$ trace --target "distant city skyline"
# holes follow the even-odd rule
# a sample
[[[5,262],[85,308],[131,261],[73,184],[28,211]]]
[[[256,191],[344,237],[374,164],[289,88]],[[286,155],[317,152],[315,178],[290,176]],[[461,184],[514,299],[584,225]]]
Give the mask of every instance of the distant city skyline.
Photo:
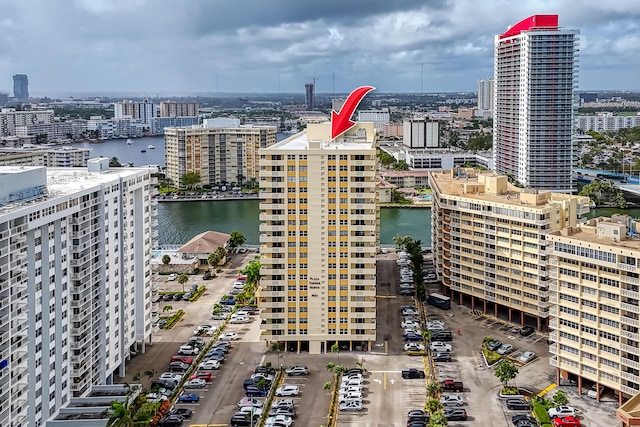
[[[276,0],[268,3],[245,0],[230,2],[195,0],[186,5],[164,0],[79,0],[72,2],[53,3],[42,0],[0,0],[0,92],[12,92],[12,75],[28,74],[30,96],[63,96],[81,93],[178,94],[213,93],[304,93],[304,84],[316,77],[315,93],[346,93],[363,84],[376,86],[379,93],[410,92],[475,92],[478,80],[493,76],[493,36],[505,31],[509,25],[532,14],[558,14],[560,27],[580,30],[580,65],[579,90],[639,90],[636,74],[640,64],[640,45],[637,41],[640,13],[635,1],[602,2],[580,1],[557,3],[540,0],[522,3],[505,0],[488,0],[480,4],[472,0],[447,1],[392,0],[377,2],[362,0],[329,0],[307,4],[292,0]]]

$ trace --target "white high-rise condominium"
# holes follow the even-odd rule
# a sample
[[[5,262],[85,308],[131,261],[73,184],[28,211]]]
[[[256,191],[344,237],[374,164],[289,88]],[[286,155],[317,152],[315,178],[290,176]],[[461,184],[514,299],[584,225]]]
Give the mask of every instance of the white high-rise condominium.
[[[152,232],[151,169],[131,168],[109,169],[108,159],[92,159],[86,169],[7,166],[0,169],[0,426],[41,426],[73,397],[83,395],[94,384],[110,384],[116,375],[124,375],[125,362],[133,350],[144,351],[145,340],[151,338],[151,306],[150,255]]]
[[[284,344],[289,351],[307,351],[313,354],[328,352],[334,344],[354,349],[367,350],[376,337],[376,258],[376,248],[379,238],[379,213],[376,177],[376,144],[373,123],[359,123],[350,131],[334,140],[330,138],[330,123],[310,124],[305,131],[260,151],[260,184],[262,197],[260,230],[262,277],[257,295],[263,321],[261,325],[263,340]]]
[[[494,165],[496,172],[511,176],[523,185],[538,189],[569,193],[574,192],[575,186],[572,178],[573,154],[572,138],[574,103],[574,89],[577,79],[577,63],[578,31],[558,28],[558,15],[534,15],[510,27],[506,32],[495,37],[494,68],[494,120],[493,147]]]
[[[494,78],[483,80],[478,80],[478,96],[477,105],[478,109],[483,110],[490,110],[493,108],[494,96]]]

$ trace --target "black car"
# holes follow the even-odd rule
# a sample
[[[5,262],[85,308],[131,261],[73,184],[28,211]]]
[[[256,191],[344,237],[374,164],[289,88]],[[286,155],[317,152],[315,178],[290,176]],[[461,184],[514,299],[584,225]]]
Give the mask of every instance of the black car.
[[[433,332],[431,335],[431,340],[434,341],[442,341],[440,342],[452,341],[452,335],[450,331],[436,331],[438,332]]]
[[[507,399],[506,405],[508,409],[513,410],[529,410],[530,408],[530,403],[521,398],[509,398],[511,399]]]
[[[433,361],[436,362],[451,362],[452,360],[450,353],[434,353],[432,357]]]
[[[174,293],[173,300],[176,301],[181,301],[183,298],[183,294],[181,293],[176,293],[175,295]]]
[[[171,294],[165,294],[163,297],[163,301],[171,301],[173,299],[173,295]]]
[[[405,288],[400,290],[399,295],[404,296],[411,296],[413,295],[415,291],[412,289]]]
[[[192,414],[192,410],[187,408],[178,408],[171,411],[169,415],[175,415],[183,417],[184,419],[188,419],[191,418]]]
[[[465,421],[467,418],[467,414],[465,409],[446,409],[445,408],[444,413],[446,419],[452,421]]]
[[[536,421],[534,418],[527,414],[517,414],[512,417],[512,421],[514,425],[518,425],[518,423],[525,422],[529,422],[536,423]]]
[[[424,415],[413,416],[408,418],[407,422],[407,426],[408,425],[416,423],[422,423],[426,424],[429,420],[430,416],[427,414],[422,414]]]
[[[296,410],[293,408],[272,408],[269,413],[269,416],[274,416],[281,415],[288,416],[292,418],[296,418]]]
[[[491,351],[495,351],[502,346],[502,343],[500,341],[496,340],[491,340],[488,344],[487,342],[486,348]]]
[[[151,383],[151,389],[153,389],[156,387],[161,388],[165,388],[171,390],[175,389],[178,385],[177,381],[171,380],[156,380]]]
[[[415,417],[419,417],[428,416],[428,413],[420,409],[411,409],[413,410],[409,410],[407,416],[409,417],[407,418]]]
[[[178,415],[169,415],[161,419],[158,425],[160,426],[167,427],[176,427],[181,426],[184,420],[184,418]]]
[[[531,335],[535,332],[535,329],[531,326],[524,326],[519,331],[521,336],[526,336],[524,337]]]
[[[206,271],[203,276],[203,280],[208,280],[212,278],[211,272],[210,271]]]
[[[248,414],[242,413],[235,413],[230,420],[230,426],[233,427],[249,427],[253,425],[252,419],[246,415]]]

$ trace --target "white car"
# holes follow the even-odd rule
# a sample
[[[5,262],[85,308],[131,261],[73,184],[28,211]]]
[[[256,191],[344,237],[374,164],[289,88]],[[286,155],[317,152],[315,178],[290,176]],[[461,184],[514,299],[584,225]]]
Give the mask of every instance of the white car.
[[[252,416],[261,416],[263,411],[262,408],[259,408],[251,406],[245,406],[241,408],[237,411],[245,414],[249,414]]]
[[[306,366],[298,365],[300,366],[296,366],[286,369],[285,371],[286,375],[291,376],[300,376],[307,375],[308,373],[308,369]]]
[[[190,380],[184,384],[184,388],[186,389],[193,388],[202,388],[206,386],[206,381],[203,379],[199,378],[195,378]]]
[[[167,396],[162,395],[158,393],[150,393],[146,395],[146,401],[153,403],[159,403],[164,401],[169,400]]]
[[[167,280],[172,281],[173,281],[177,280],[178,276],[176,273],[174,273],[170,274],[167,278]]]
[[[417,322],[413,321],[409,320],[411,321],[402,321],[401,323],[401,327],[404,328],[419,328],[420,326],[421,325]]]
[[[503,355],[511,353],[513,350],[513,346],[510,344],[503,344],[502,346],[498,348],[497,352],[498,354]]]
[[[409,342],[404,345],[404,350],[407,351],[424,351],[426,347],[422,344],[415,342]]]
[[[235,289],[242,290],[244,287],[246,283],[242,281],[237,281],[233,283],[232,288]]]
[[[268,417],[265,422],[265,426],[274,426],[279,425],[277,426],[283,425],[287,427],[289,427],[293,424],[293,420],[290,416],[282,415],[275,415],[277,416]]]
[[[339,390],[339,395],[343,395],[349,392],[361,392],[362,390],[362,385],[358,385],[360,386],[351,386],[341,387]]]
[[[164,372],[166,373],[162,373],[159,377],[159,380],[164,380],[180,382],[183,378],[183,376],[184,375],[170,372]]]
[[[364,383],[362,378],[353,378],[343,377],[341,384],[341,387],[352,386],[360,386]]]
[[[262,408],[264,404],[264,402],[250,397],[245,397],[240,400],[237,404],[238,408],[246,407],[249,406],[253,407]]]
[[[361,400],[363,396],[361,391],[350,391],[339,395],[339,402],[342,403],[348,400],[352,400],[354,399],[358,400]]]
[[[439,331],[443,331],[447,329],[442,325],[438,324],[429,324],[431,325],[427,325],[427,330],[434,332]]]
[[[228,333],[224,333],[219,336],[219,340],[226,341],[234,340],[238,339],[238,334],[233,332],[226,332]]]
[[[518,359],[520,362],[527,363],[534,359],[536,356],[534,352],[529,351],[525,351]]]
[[[194,331],[193,335],[198,335],[201,333],[203,333],[209,336],[213,335],[215,333],[216,329],[213,325],[201,325],[197,327],[198,328]]]
[[[463,398],[457,395],[451,394],[446,394],[441,396],[440,401],[441,402],[443,406],[462,406],[464,403]]]
[[[427,322],[427,324],[438,324],[444,326],[445,326],[445,323],[443,321],[436,319],[432,319]]]
[[[272,375],[260,373],[254,373],[256,374],[252,374],[250,378],[256,381],[256,382],[262,379],[264,379],[269,382],[273,382],[274,378],[274,376]]]
[[[442,342],[436,341],[431,343],[430,347],[431,351],[438,352],[451,352],[453,347],[449,344]]]
[[[588,397],[593,398],[591,399],[596,399],[598,394],[597,386],[595,383],[589,390],[587,393]]]
[[[206,361],[205,361],[200,364],[198,369],[201,370],[215,370],[219,369],[221,365],[219,361],[214,359],[210,359]]]
[[[229,321],[229,323],[234,324],[242,324],[251,322],[251,320],[248,316],[242,315],[232,315]]]
[[[406,307],[402,309],[402,314],[405,315],[417,315],[419,314],[417,308],[414,308]]]
[[[361,401],[354,400],[354,401],[340,403],[339,408],[340,411],[354,411],[352,412],[361,411],[363,409]]]
[[[298,396],[299,392],[299,387],[294,385],[282,385],[282,386],[276,389],[275,395],[279,397],[290,396]]]
[[[556,418],[560,417],[571,416],[575,417],[576,415],[576,409],[570,406],[563,405],[557,407],[551,408],[548,410],[548,414],[550,418]]]
[[[199,347],[195,347],[190,345],[182,345],[184,346],[180,346],[178,353],[180,355],[185,355],[192,356],[197,355],[200,351]]]

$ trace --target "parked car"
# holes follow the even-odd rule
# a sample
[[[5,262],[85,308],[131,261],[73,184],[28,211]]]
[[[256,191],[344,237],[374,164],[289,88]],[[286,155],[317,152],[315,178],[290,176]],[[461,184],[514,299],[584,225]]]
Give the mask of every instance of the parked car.
[[[587,396],[593,399],[596,399],[598,396],[598,391],[596,383],[595,385],[594,383],[587,393]]]
[[[414,289],[412,288],[403,288],[405,289],[401,289],[399,293],[400,296],[410,296],[414,294]]]
[[[225,320],[231,315],[228,313],[219,312],[221,313],[213,314],[211,315],[211,319],[214,320]]]
[[[203,334],[210,336],[211,336],[215,333],[216,329],[213,325],[203,324],[205,325],[199,325],[194,331],[194,335],[198,335]]]
[[[412,332],[410,333],[406,333],[404,337],[405,340],[408,341],[422,341],[423,339],[422,335]]]
[[[221,365],[219,361],[218,360],[208,359],[200,364],[198,368],[198,369],[203,370],[215,370],[219,369]]]
[[[168,400],[168,397],[160,393],[150,393],[146,395],[146,401],[154,403],[159,403]]]
[[[187,355],[191,356],[196,355],[199,353],[200,349],[197,347],[189,345],[184,345],[179,348],[178,354],[183,355]]]
[[[462,406],[464,403],[463,398],[458,395],[450,394],[446,394],[441,396],[440,401],[441,402],[443,406]]]
[[[525,326],[521,328],[519,332],[521,336],[528,336],[534,333],[535,331],[535,329],[531,326]]]
[[[431,334],[431,340],[434,341],[452,341],[452,335],[450,331],[443,330],[441,331],[436,331]]]
[[[210,271],[206,271],[203,276],[203,280],[210,280],[212,277],[212,275]]]
[[[404,350],[407,351],[424,351],[426,347],[422,344],[415,342],[408,342],[404,344]]]
[[[179,382],[183,379],[183,375],[171,372],[165,372],[160,375],[158,379],[161,380],[166,380]]]
[[[465,409],[446,409],[445,408],[444,413],[446,419],[452,421],[465,421],[467,418],[467,414]]]
[[[560,406],[548,409],[548,414],[550,418],[563,417],[571,416],[574,417],[576,416],[576,411],[573,407],[565,405]]]
[[[276,415],[278,416],[268,417],[265,421],[265,426],[281,426],[290,427],[293,423],[293,419],[290,417],[283,415]]]
[[[577,418],[573,416],[567,416],[563,417],[553,418],[553,426],[556,427],[580,427],[581,425],[580,420]]]
[[[299,366],[295,366],[287,369],[285,371],[286,375],[291,376],[300,376],[307,375],[308,373],[308,369],[306,366],[300,365]]]
[[[361,400],[363,397],[362,392],[353,390],[352,391],[348,391],[344,390],[346,391],[341,391],[339,394],[339,402],[343,402],[355,399]]]
[[[169,371],[174,372],[184,372],[188,370],[190,365],[187,364],[182,362],[171,362],[169,365]]]
[[[184,388],[186,389],[197,388],[203,388],[206,386],[206,382],[204,379],[196,378],[197,379],[192,379],[188,381],[184,384]]]
[[[512,421],[514,425],[518,426],[519,423],[528,422],[533,423],[536,427],[537,425],[537,420],[530,415],[528,414],[517,414],[512,417]]]
[[[183,298],[184,293],[175,293],[173,296],[173,300],[176,301],[181,301]]]
[[[442,352],[451,352],[453,347],[449,344],[442,342],[436,341],[431,343],[430,347],[431,351]]]
[[[220,335],[219,338],[221,340],[227,341],[231,340],[235,340],[238,339],[238,334],[233,332],[228,332]]]
[[[190,356],[180,355],[175,355],[177,356],[172,356],[170,362],[176,362],[176,361],[185,363],[190,365],[194,360],[194,358]]]
[[[172,281],[173,281],[177,280],[178,276],[176,273],[173,273],[167,276],[167,280]]]
[[[208,382],[212,381],[212,377],[211,372],[205,371],[198,371],[198,372],[190,377],[190,379],[195,379],[197,378],[202,379]]]
[[[167,415],[159,421],[158,426],[165,427],[176,427],[181,426],[184,420],[184,418],[178,415]]]
[[[172,380],[156,380],[151,383],[151,390],[153,390],[157,387],[158,388],[162,388],[166,389],[173,390],[177,387],[178,383],[178,381]]]
[[[264,404],[263,402],[254,398],[248,397],[247,397],[240,399],[240,400],[237,404],[238,408],[249,406],[257,407],[261,408]]]
[[[419,313],[416,307],[414,306],[402,306],[401,309],[403,315],[418,315]]]
[[[511,353],[513,350],[513,346],[510,344],[503,344],[497,349],[497,353],[501,355],[505,355]]]
[[[451,362],[452,359],[450,354],[446,352],[442,353],[441,352],[437,352],[432,354],[432,358],[434,362]]]
[[[266,373],[271,375],[275,375],[276,372],[274,368],[265,366],[259,366],[255,368],[254,372],[257,373]]]
[[[284,408],[272,407],[269,413],[269,416],[273,416],[282,415],[288,416],[292,418],[295,418],[297,414],[295,408],[291,407],[292,408]]]
[[[486,348],[490,351],[495,351],[502,346],[502,342],[501,342],[497,340],[491,340],[486,344]]]
[[[529,351],[525,351],[518,359],[520,362],[527,363],[533,360],[536,356],[534,352]]]
[[[165,301],[172,301],[173,299],[173,294],[164,294],[162,300]]]
[[[194,393],[185,393],[178,397],[178,402],[183,403],[194,403],[199,401],[200,400],[199,396]]]
[[[363,407],[361,401],[351,401],[347,402],[343,402],[339,404],[339,410],[344,412],[347,411],[351,412],[362,411]]]
[[[259,388],[255,386],[247,386],[245,389],[245,393],[247,397],[255,397],[255,396],[259,397],[263,397],[267,395],[268,391],[264,389]]]
[[[531,407],[530,403],[524,399],[520,398],[511,398],[507,399],[506,404],[507,408],[511,410],[529,410]]]
[[[295,385],[282,385],[282,386],[276,389],[275,395],[279,397],[286,396],[297,396],[299,393],[299,387]]]
[[[191,299],[193,296],[193,292],[191,291],[187,291],[182,295],[182,299],[186,301],[187,300]]]
[[[278,399],[280,400],[276,400],[272,405],[272,408],[294,408],[294,403],[292,399]]]
[[[188,408],[177,408],[172,410],[168,413],[171,415],[176,415],[180,416],[184,419],[190,419],[192,415],[192,410]]]

